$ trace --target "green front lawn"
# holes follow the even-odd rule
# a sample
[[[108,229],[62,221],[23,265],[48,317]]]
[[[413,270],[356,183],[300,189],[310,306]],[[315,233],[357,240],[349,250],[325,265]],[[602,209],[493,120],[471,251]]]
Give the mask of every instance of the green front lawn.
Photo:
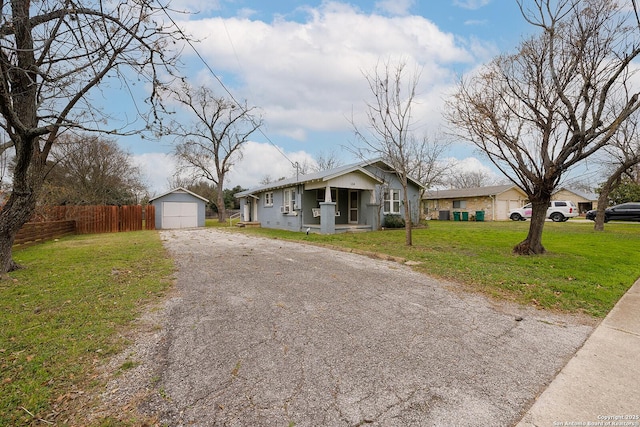
[[[127,343],[120,334],[141,312],[148,303],[160,300],[170,283],[169,277],[173,269],[172,261],[166,256],[157,232],[143,231],[139,232],[73,236],[15,251],[14,258],[26,268],[12,273],[0,281],[0,426],[65,424],[66,410],[98,383],[92,377],[95,367],[112,355],[122,350]]]

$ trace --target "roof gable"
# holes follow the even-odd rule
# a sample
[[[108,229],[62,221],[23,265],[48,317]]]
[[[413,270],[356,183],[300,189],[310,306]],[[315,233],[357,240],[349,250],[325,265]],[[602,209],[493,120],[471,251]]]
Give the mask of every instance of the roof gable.
[[[193,196],[207,203],[209,202],[209,200],[182,187],[178,187],[162,194],[149,199],[149,202],[151,202],[158,199],[168,195],[170,194],[179,193],[185,193]]]

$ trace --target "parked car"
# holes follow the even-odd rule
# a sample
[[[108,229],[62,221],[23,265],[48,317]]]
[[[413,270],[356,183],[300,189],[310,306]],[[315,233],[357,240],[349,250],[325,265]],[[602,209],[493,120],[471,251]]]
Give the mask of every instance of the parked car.
[[[578,216],[578,209],[572,201],[551,201],[547,210],[546,218],[550,219],[555,222],[562,222],[566,221],[570,218]],[[532,204],[530,203],[520,208],[510,210],[509,214],[509,218],[514,221],[525,221],[526,219],[531,217],[532,211]]]
[[[604,221],[607,222],[611,220],[634,221],[640,221],[640,202],[630,202],[614,206],[605,209],[605,217]],[[591,210],[586,213],[586,219],[593,220],[595,221],[597,210]]]

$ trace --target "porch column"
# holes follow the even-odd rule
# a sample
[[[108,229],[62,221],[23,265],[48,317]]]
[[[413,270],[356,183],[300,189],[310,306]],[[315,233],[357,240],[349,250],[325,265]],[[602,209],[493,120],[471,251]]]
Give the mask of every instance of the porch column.
[[[252,205],[252,213],[251,220],[254,222],[258,221],[258,200],[256,199],[254,199]]]
[[[325,203],[328,203],[333,202],[331,196],[331,192],[330,185],[327,183],[325,190]]]
[[[243,212],[243,221],[248,222],[250,221],[250,199],[247,197],[245,200],[245,202]]]
[[[321,202],[320,205],[321,214],[320,219],[320,234],[335,234],[335,226],[336,202]],[[330,200],[330,194],[329,197]]]

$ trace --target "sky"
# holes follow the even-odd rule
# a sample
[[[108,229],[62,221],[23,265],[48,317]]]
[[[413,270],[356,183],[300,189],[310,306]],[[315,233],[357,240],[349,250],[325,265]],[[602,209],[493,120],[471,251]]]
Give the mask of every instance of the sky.
[[[291,162],[312,163],[319,155],[333,153],[345,164],[357,161],[349,148],[356,144],[351,118],[359,123],[372,96],[364,75],[373,72],[380,61],[405,61],[410,70],[421,70],[416,107],[416,133],[434,136],[446,126],[442,116],[443,103],[459,78],[501,53],[512,52],[532,28],[523,19],[515,0],[403,0],[357,1],[173,0],[171,8],[191,13],[173,15],[183,31],[199,41],[193,44],[199,55],[189,46],[184,46],[181,58],[187,80],[194,85],[207,85],[217,94],[228,97],[227,90],[237,99],[257,108],[265,121],[261,133],[253,134],[243,151],[243,158],[236,163],[229,175],[225,187],[254,188],[266,175],[274,179],[294,174]],[[156,140],[128,137],[119,139],[120,144],[131,153],[145,176],[152,194],[160,194],[169,190],[175,162],[170,154],[173,141],[168,137]],[[467,144],[461,142],[452,144],[447,156],[458,160],[464,169],[491,171],[489,161]]]

